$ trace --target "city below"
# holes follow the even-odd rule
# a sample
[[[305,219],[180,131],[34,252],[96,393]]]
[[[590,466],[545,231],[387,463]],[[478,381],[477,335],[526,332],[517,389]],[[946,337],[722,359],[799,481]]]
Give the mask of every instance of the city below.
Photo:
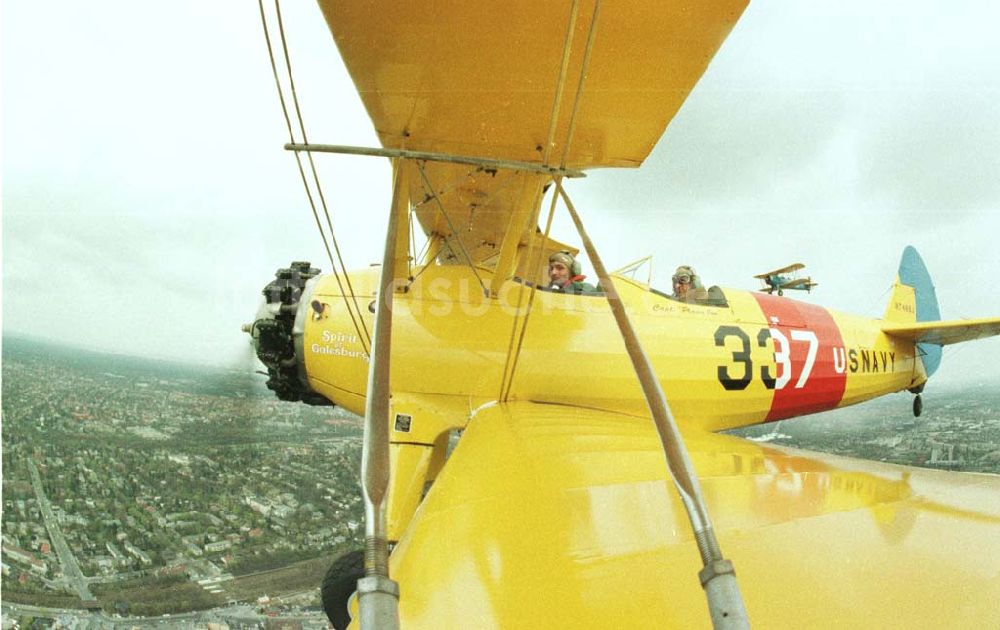
[[[361,547],[363,512],[359,489],[362,420],[337,408],[278,402],[251,365],[239,370],[224,370],[89,352],[13,337],[3,339],[2,627],[128,628],[177,626],[203,628],[327,628],[319,603],[318,586],[329,563],[343,552]],[[923,417],[912,417],[909,394],[897,394],[852,408],[729,432],[750,439],[880,461],[953,470],[1000,473],[1000,387],[981,383],[938,391],[928,387]]]

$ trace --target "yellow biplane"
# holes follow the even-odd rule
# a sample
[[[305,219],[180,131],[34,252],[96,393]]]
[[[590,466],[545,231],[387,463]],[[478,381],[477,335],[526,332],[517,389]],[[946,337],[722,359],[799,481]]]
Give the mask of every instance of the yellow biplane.
[[[357,587],[353,623],[365,628],[708,627],[995,627],[1000,623],[1000,478],[917,469],[796,451],[714,432],[851,405],[893,392],[920,392],[939,364],[943,345],[1000,334],[1000,318],[941,322],[929,273],[914,248],[905,249],[883,319],[864,318],[757,292],[718,288],[712,304],[680,302],[624,275],[609,276],[569,195],[569,181],[596,167],[637,167],[642,163],[743,12],[747,0],[505,1],[500,18],[477,2],[320,1],[321,10],[380,139],[379,148],[306,143],[289,116],[289,148],[300,159],[327,152],[389,157],[393,164],[393,193],[381,267],[322,274],[308,263],[294,263],[265,288],[266,304],[248,330],[269,372],[268,384],[281,399],[335,404],[366,417],[362,473],[366,517],[365,549],[334,562],[323,586],[324,606],[337,627],[347,624],[346,598]],[[550,253],[573,249],[549,236],[556,207],[570,213],[604,293],[564,294],[542,290]],[[428,239],[421,254],[410,236],[419,229]],[[269,38],[273,55],[284,48]]]

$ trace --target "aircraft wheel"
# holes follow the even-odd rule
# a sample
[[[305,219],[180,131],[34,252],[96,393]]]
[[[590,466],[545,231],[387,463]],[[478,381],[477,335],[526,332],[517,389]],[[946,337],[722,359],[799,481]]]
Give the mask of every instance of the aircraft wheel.
[[[913,400],[913,413],[914,417],[919,417],[922,412],[922,398],[918,393]]]
[[[783,290],[779,289],[778,291],[778,295],[781,296],[783,296]]]
[[[365,576],[364,561],[364,553],[362,549],[356,549],[347,552],[336,559],[329,568],[322,582],[321,591],[321,599],[324,610],[330,622],[336,630],[346,629],[350,621],[347,605],[350,597],[355,591],[357,587],[357,580]]]

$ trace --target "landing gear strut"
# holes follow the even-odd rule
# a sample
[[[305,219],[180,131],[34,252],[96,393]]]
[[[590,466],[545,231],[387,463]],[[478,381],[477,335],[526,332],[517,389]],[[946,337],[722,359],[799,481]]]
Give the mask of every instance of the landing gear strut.
[[[922,412],[922,399],[920,394],[917,394],[913,401],[913,413],[914,417],[919,417]]]

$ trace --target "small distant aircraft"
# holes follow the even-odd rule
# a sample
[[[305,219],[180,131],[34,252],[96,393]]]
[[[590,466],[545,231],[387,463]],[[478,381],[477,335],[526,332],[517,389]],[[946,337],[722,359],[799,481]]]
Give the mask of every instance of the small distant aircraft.
[[[797,272],[806,266],[801,263],[795,263],[785,267],[754,276],[756,278],[761,280],[764,286],[760,291],[772,294],[777,291],[778,295],[783,296],[784,289],[790,289],[811,291],[811,288],[819,284],[811,281],[811,277],[801,278],[797,276]]]

